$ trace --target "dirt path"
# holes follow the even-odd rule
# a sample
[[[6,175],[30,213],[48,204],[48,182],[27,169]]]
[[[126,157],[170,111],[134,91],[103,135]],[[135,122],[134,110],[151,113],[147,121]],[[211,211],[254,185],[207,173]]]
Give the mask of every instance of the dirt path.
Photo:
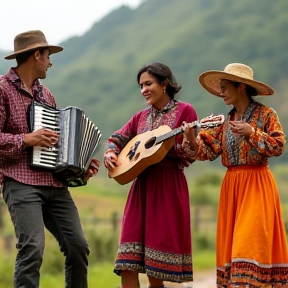
[[[214,268],[213,270],[203,271],[195,271],[194,274],[193,288],[215,288],[216,286],[216,272]]]
[[[209,270],[207,271],[195,271],[194,274],[194,281],[190,283],[191,282],[187,283],[179,284],[167,282],[165,284],[165,288],[192,288],[215,288],[216,286],[215,270]],[[147,288],[147,277],[141,273],[140,278],[141,288]]]

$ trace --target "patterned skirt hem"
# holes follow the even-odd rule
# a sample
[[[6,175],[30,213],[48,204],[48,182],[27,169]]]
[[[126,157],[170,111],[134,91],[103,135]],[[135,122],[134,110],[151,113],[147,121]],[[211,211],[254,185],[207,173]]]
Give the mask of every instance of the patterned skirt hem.
[[[115,264],[114,273],[118,275],[118,276],[122,276],[121,275],[122,270],[127,270],[134,271],[140,273],[146,274],[149,277],[160,279],[164,281],[166,281],[178,283],[189,282],[193,281],[193,277],[192,273],[190,273],[179,275],[171,274],[163,272],[155,271],[148,268],[144,268],[144,267],[138,264],[133,264],[125,263],[121,264],[117,263]]]
[[[287,288],[288,286],[288,284],[283,283],[265,284],[259,284],[259,283],[255,285],[247,283],[232,283],[230,284],[226,284],[220,285],[222,284],[217,284],[217,288]]]
[[[252,263],[244,262],[235,262],[237,263],[232,263],[232,267],[228,265],[222,269],[217,269],[217,288],[236,288],[257,287],[262,288],[266,287],[281,288],[288,288],[288,267],[282,266],[276,267],[264,268]]]

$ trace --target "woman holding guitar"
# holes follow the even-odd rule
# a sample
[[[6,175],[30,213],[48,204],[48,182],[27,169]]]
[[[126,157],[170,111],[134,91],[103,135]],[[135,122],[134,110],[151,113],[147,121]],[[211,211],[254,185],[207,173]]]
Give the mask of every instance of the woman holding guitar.
[[[122,225],[120,244],[116,258],[114,272],[122,277],[122,288],[139,288],[138,273],[146,273],[148,277],[150,288],[163,288],[163,281],[180,282],[192,281],[192,266],[189,198],[188,189],[183,169],[195,161],[195,157],[198,145],[191,135],[195,131],[187,126],[182,133],[175,137],[173,146],[159,163],[147,167],[136,179],[133,183],[126,204]],[[108,148],[104,155],[104,164],[109,171],[117,166],[117,156],[129,141],[137,135],[158,128],[163,125],[167,125],[172,129],[179,127],[185,122],[190,123],[197,120],[197,115],[191,104],[174,100],[174,95],[180,91],[181,87],[175,80],[170,68],[161,63],[153,63],[140,69],[137,75],[137,81],[140,87],[141,93],[149,107],[135,114],[120,130],[113,133],[108,142]],[[129,156],[134,158],[134,149],[132,149]]]
[[[233,105],[233,109],[228,114],[228,120],[221,126],[200,131],[198,138],[200,144],[197,156],[197,160],[213,160],[220,156],[223,164],[227,169],[221,188],[218,213],[217,230],[217,288],[232,287],[288,287],[288,260],[286,235],[281,213],[281,208],[277,185],[268,166],[269,157],[282,155],[285,145],[285,136],[277,115],[273,109],[255,101],[253,96],[263,95],[268,96],[274,93],[273,89],[267,85],[253,79],[253,71],[249,66],[238,63],[233,63],[226,66],[224,71],[207,71],[200,75],[200,82],[207,91],[223,99],[226,105]]]

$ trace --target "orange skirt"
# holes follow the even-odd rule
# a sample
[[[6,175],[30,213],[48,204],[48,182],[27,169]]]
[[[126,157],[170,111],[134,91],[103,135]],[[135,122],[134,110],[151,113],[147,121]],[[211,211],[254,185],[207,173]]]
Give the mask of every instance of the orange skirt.
[[[229,167],[222,183],[218,212],[217,231],[217,288],[230,287],[288,287],[288,259],[286,235],[282,217],[280,202],[277,185],[271,172],[267,166],[245,166]]]

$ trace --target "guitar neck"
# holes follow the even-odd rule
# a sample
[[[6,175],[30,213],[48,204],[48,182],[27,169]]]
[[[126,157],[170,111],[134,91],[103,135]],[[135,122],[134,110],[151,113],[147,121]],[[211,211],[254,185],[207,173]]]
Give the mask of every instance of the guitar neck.
[[[161,135],[156,138],[155,145],[161,143],[166,140],[170,138],[175,136],[184,132],[182,125],[181,127],[179,127],[163,135]],[[195,121],[190,124],[195,127],[196,127],[198,122],[199,121]]]
[[[215,127],[220,125],[224,123],[225,117],[222,115],[212,115],[210,116],[209,116],[200,120],[200,122],[196,120],[191,123],[185,124],[187,125],[191,128],[197,128],[195,127],[207,129],[208,128]],[[179,134],[183,133],[185,129],[182,125],[181,127],[175,129],[163,135],[157,136],[156,138],[155,145],[161,143],[166,140],[170,138]]]
[[[178,127],[180,128],[177,128],[163,135],[157,137],[155,144],[155,145],[161,143],[166,140],[179,134],[183,133],[183,131],[182,127]]]

